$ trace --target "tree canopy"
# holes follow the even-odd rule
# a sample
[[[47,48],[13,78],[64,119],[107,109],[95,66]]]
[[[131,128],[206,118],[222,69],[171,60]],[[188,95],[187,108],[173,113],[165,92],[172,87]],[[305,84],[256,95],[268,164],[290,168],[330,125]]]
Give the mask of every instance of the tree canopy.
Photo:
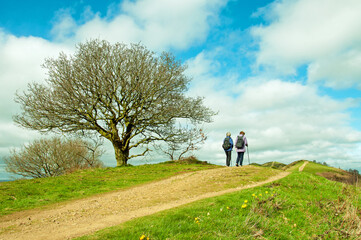
[[[176,137],[170,129],[177,127],[177,120],[186,119],[195,124],[205,122],[210,122],[214,112],[203,105],[203,98],[199,97],[194,98],[185,96],[190,79],[185,74],[186,67],[169,52],[158,54],[147,49],[144,45],[138,44],[127,45],[119,43],[112,44],[104,40],[91,40],[87,42],[78,44],[75,52],[72,56],[62,53],[56,58],[46,59],[43,67],[47,70],[48,76],[45,83],[30,83],[27,90],[15,96],[15,101],[21,105],[22,112],[14,117],[14,121],[23,127],[44,132],[79,133],[96,132],[111,142],[114,148],[117,166],[125,165],[130,158],[144,155],[149,149],[148,144],[155,141],[171,141]],[[130,155],[130,151],[141,146],[143,147],[139,154]]]

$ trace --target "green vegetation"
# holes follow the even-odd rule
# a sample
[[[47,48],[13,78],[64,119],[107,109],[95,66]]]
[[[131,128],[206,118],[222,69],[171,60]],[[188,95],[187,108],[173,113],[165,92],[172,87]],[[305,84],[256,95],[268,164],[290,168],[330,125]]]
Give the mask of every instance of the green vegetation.
[[[309,162],[305,167],[303,171],[306,172],[308,172],[314,174],[325,172],[340,173],[343,171],[346,175],[347,172],[339,169],[327,166],[319,163]]]
[[[311,162],[306,165],[302,173],[298,171],[299,167],[303,165],[304,161],[300,160],[289,165],[285,168],[292,173],[283,179],[262,186],[199,201],[187,205],[129,221],[123,224],[102,230],[90,236],[83,236],[78,240],[109,239],[203,239],[361,239],[361,189],[354,185],[349,185],[327,179],[340,180],[334,176],[348,176],[346,171]],[[170,162],[151,165],[133,166],[119,168],[89,169],[58,177],[0,183],[0,211],[1,215],[21,210],[44,206],[63,201],[82,198],[92,195],[131,187],[136,185],[158,180],[182,173],[221,167],[192,159],[186,161]],[[238,182],[227,181],[226,187],[235,187],[242,182],[263,180],[278,171],[271,167],[283,165],[275,163],[269,167],[250,167],[239,175]],[[215,181],[207,186],[214,188]],[[224,175],[224,181],[231,178]]]
[[[274,161],[271,162],[268,162],[261,165],[262,164],[252,163],[251,165],[266,167],[277,169],[282,169],[286,167],[288,165]]]
[[[0,183],[0,215],[5,215],[17,211],[43,206],[68,200],[83,198],[92,195],[126,188],[176,175],[182,173],[220,167],[215,165],[206,164],[202,162],[193,161],[192,164],[180,163],[176,164],[172,163],[164,163],[148,165],[134,166],[115,168],[91,169],[77,171],[73,173],[56,177],[21,180]]]
[[[303,165],[305,160],[299,160],[297,161],[296,161],[290,164],[285,167],[285,170],[293,172],[297,171],[295,172],[299,171],[299,168]]]
[[[306,172],[295,172],[287,177],[276,182],[259,187],[203,200],[185,206],[127,222],[121,225],[100,231],[93,235],[79,238],[79,240],[98,239],[175,239],[361,239],[361,222],[360,218],[361,200],[361,192],[359,188],[328,180],[322,177]]]

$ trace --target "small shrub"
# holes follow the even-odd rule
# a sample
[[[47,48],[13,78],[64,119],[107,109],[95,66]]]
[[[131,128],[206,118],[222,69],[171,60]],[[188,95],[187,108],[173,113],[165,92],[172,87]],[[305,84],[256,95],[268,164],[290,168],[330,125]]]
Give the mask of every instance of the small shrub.
[[[49,139],[44,139],[36,140],[18,151],[12,149],[10,157],[5,158],[6,168],[8,172],[26,177],[37,178],[57,176],[77,170],[95,167],[100,167],[103,165],[99,158],[102,153],[98,145],[93,146],[89,143],[81,139],[69,140],[63,140],[57,137]]]

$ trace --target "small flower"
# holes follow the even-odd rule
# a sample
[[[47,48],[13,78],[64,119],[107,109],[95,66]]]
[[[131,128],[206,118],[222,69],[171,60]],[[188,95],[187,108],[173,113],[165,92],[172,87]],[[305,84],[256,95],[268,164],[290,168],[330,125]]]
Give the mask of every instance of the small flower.
[[[229,209],[231,208],[227,206],[228,211]]]
[[[211,214],[208,212],[207,215],[208,216]]]
[[[256,197],[256,194],[252,194],[253,197]]]
[[[147,236],[143,235],[140,237],[140,240],[144,240],[146,237]]]
[[[259,195],[260,196],[262,196],[261,192]]]
[[[245,200],[244,203],[248,203],[248,200]]]
[[[267,194],[268,194],[268,191],[264,192]]]
[[[240,207],[245,208],[247,207],[247,204],[244,204]]]
[[[223,211],[223,208],[221,208],[220,211]]]

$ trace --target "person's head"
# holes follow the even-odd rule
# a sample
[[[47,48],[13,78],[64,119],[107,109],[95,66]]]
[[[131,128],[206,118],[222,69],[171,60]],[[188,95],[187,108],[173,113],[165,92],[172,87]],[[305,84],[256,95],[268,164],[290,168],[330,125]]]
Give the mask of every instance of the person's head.
[[[226,134],[227,138],[229,136],[230,138],[231,134],[230,131],[229,133],[228,131]]]
[[[245,133],[246,132],[242,131],[241,130],[240,135],[245,135]]]

